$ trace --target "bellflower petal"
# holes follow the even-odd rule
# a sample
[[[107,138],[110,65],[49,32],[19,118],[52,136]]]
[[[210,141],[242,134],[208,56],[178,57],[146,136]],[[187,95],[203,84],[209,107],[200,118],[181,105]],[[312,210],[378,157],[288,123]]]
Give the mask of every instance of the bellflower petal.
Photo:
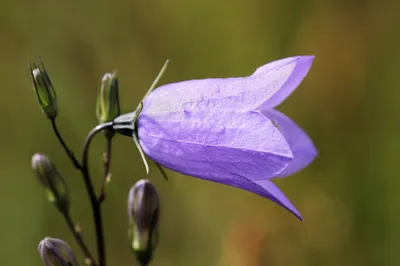
[[[265,154],[227,147],[223,147],[203,145],[170,139],[162,134],[157,137],[148,135],[144,132],[140,132],[140,136],[141,144],[147,155],[155,161],[168,168],[187,175],[231,186],[243,189],[252,192],[269,199],[280,205],[291,212],[300,219],[302,219],[300,214],[282,192],[270,180],[261,180],[260,178],[276,177],[272,169],[278,172],[288,166],[291,161],[289,157],[282,157],[269,154]],[[154,124],[154,129],[159,128],[160,124]],[[146,128],[150,122],[145,120]],[[175,130],[179,131],[179,127]]]
[[[163,115],[176,112],[180,112],[183,108],[188,111],[212,112],[231,111],[250,111],[262,106],[271,108],[281,103],[299,84],[308,72],[313,60],[314,56],[297,56],[279,60],[265,65],[257,69],[251,76],[240,78],[213,78],[198,80],[189,80],[161,86],[146,97],[143,111],[151,112],[154,115]],[[162,99],[163,105],[152,105],[153,101],[157,103]]]
[[[280,86],[272,86],[270,92],[270,98],[262,105],[265,107],[273,108],[279,105],[296,89],[307,74],[311,66],[315,56],[299,56],[297,57],[292,57],[276,61],[263,66],[257,69],[253,75],[262,75],[268,78],[269,73],[273,73],[282,74],[281,79],[286,81]],[[282,73],[281,69],[285,69],[288,68],[292,70],[291,72]]]
[[[280,112],[272,109],[266,109],[261,112],[269,119],[273,120],[289,144],[293,153],[293,161],[281,172],[274,177],[286,177],[295,173],[301,170],[311,163],[314,160],[318,153],[312,141],[302,129],[294,123],[291,119]]]
[[[227,112],[216,114],[205,112],[201,113],[173,114],[155,118],[142,113],[138,122],[138,133],[141,146],[146,154],[155,161],[166,167],[185,174],[205,178],[212,178],[216,177],[223,178],[235,174],[239,177],[245,177],[251,180],[259,180],[274,177],[289,165],[293,158],[293,153],[285,138],[274,124],[258,111],[252,111],[243,113]]]
[[[256,181],[253,183],[257,185],[257,187],[248,187],[248,189],[247,190],[269,199],[288,210],[289,211],[297,217],[298,219],[303,220],[301,215],[289,200],[284,194],[274,183],[269,180],[259,180],[261,181]]]
[[[302,220],[302,217],[298,211],[284,194],[272,181],[268,180],[264,180],[252,181],[247,179],[243,177],[238,177],[232,173],[232,176],[225,179],[211,178],[213,179],[206,179],[208,180],[243,189],[254,193],[265,198],[269,199],[279,205],[286,209],[296,216],[298,219]]]
[[[244,189],[269,199],[282,206],[301,219],[300,214],[280,190],[269,179],[287,176],[300,170],[309,164],[318,153],[309,137],[293,122],[287,117],[273,109],[292,93],[308,72],[314,58],[313,56],[298,56],[274,61],[259,68],[250,76],[233,78],[193,80],[164,85],[153,91],[143,100],[143,108],[130,128],[135,127],[135,138],[139,139],[141,149],[158,164],[184,174]]]

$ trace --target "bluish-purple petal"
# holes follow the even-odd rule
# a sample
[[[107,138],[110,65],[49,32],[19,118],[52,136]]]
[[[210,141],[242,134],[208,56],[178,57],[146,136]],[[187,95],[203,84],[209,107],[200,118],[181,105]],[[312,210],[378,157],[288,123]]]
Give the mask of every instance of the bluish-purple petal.
[[[307,74],[315,56],[297,56],[274,61],[259,68],[250,76],[237,78],[190,80],[161,86],[147,96],[143,103],[143,109],[138,118],[138,132],[140,144],[144,152],[152,159],[163,166],[183,174],[244,189],[269,199],[282,206],[301,219],[300,214],[281,191],[270,180],[271,178],[288,176],[307,166],[316,156],[317,152],[310,138],[289,118],[273,109],[289,96]]]
[[[273,108],[281,104],[299,85],[307,74],[310,69],[314,59],[314,56],[299,56],[281,60],[271,63],[266,66],[258,69],[255,73],[259,72],[267,71],[268,74],[273,67],[278,69],[285,66],[285,64],[294,65],[293,70],[287,78],[284,84],[283,84],[276,91],[268,100],[263,103],[263,107]],[[295,61],[290,63],[289,63],[291,59]]]
[[[288,210],[301,220],[301,215],[282,192],[268,178],[273,177],[290,163],[291,158],[257,151],[212,145],[202,145],[195,142],[176,139],[182,129],[178,123],[159,123],[144,116],[140,119],[139,130],[140,143],[145,153],[154,161],[172,170],[198,178],[239,188],[254,193],[271,200]],[[170,135],[170,129],[164,125],[168,125],[176,128],[177,135]],[[191,131],[189,135],[199,136]],[[238,132],[238,136],[243,135]],[[263,176],[265,180],[260,180]]]
[[[208,111],[216,113],[223,111],[235,111],[240,112],[253,110],[260,106],[273,107],[280,103],[296,88],[307,73],[314,57],[312,56],[297,56],[275,61],[258,68],[253,74],[247,77],[231,78],[214,78],[184,81],[165,85],[158,88],[149,94],[144,103],[144,110],[155,115],[162,115],[176,112],[180,112],[184,109],[193,112],[203,112]]]
[[[139,140],[144,152],[155,161],[166,167],[181,173],[202,178],[212,179],[225,178],[229,176],[245,177],[251,180],[259,180],[274,177],[284,169],[292,160],[293,154],[288,143],[282,134],[271,121],[258,111],[254,111],[242,113],[226,112],[215,114],[207,112],[201,113],[173,113],[163,116],[153,116],[145,111],[139,115],[138,126]]]
[[[289,144],[293,153],[293,160],[283,171],[279,173],[276,177],[285,177],[293,174],[301,170],[310,164],[314,160],[318,153],[312,141],[308,135],[295,123],[291,119],[280,112],[275,110],[269,109],[265,109],[260,112],[271,120],[273,120],[280,130]]]
[[[266,180],[252,181],[242,177],[233,177],[229,178],[216,180],[211,178],[210,181],[216,182],[235,187],[251,192],[268,199],[272,201],[286,209],[296,216],[298,219],[302,220],[302,217],[298,211],[290,201],[280,189],[270,180]]]
[[[298,219],[303,220],[302,217],[298,211],[290,201],[285,195],[272,181],[268,180],[259,180],[261,181],[256,181],[253,183],[257,184],[258,188],[257,190],[252,192],[265,197],[268,198],[286,209],[295,215]]]

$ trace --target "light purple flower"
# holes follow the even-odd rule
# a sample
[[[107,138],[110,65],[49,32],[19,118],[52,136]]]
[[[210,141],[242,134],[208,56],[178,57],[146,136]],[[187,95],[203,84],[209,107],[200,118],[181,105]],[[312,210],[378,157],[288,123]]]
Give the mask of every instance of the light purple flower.
[[[317,152],[310,138],[292,121],[274,108],[285,100],[301,82],[308,72],[315,56],[296,56],[272,62],[257,69],[251,76],[236,78],[191,80],[161,86],[149,94],[143,101],[143,108],[137,120],[137,127],[140,144],[144,152],[154,161],[165,167],[184,174],[243,189],[265,197],[282,206],[301,219],[301,215],[271,179],[290,175],[306,167],[316,157]]]

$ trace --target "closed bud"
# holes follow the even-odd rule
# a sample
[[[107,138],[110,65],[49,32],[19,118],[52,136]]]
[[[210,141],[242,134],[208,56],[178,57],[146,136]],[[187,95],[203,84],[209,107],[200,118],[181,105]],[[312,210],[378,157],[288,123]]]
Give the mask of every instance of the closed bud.
[[[65,242],[61,240],[53,238],[47,237],[39,242],[38,249],[44,266],[79,266],[79,265],[71,247]]]
[[[118,81],[116,72],[112,73],[107,73],[103,76],[99,90],[97,98],[96,114],[99,122],[101,124],[112,121],[115,118],[120,115],[119,90]]]
[[[139,181],[130,189],[128,199],[128,213],[130,229],[131,245],[138,261],[144,265],[147,265],[150,261],[152,257],[154,249],[156,248],[158,235],[158,224],[160,209],[159,198],[155,187],[147,178]]]
[[[49,77],[44,66],[42,62],[38,65],[34,63],[30,64],[30,69],[33,83],[37,98],[37,100],[42,110],[47,116],[48,118],[53,120],[57,117],[58,109],[57,110],[56,94]]]
[[[32,156],[32,167],[41,184],[45,187],[49,201],[55,204],[60,211],[64,213],[68,212],[69,208],[69,196],[67,184],[63,178],[59,173],[53,163],[44,155],[38,153]]]

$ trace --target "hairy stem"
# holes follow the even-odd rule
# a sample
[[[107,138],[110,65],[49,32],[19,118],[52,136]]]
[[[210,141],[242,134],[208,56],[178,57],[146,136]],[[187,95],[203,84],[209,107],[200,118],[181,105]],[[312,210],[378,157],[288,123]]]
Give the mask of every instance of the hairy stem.
[[[99,132],[107,128],[112,127],[112,122],[97,125],[88,135],[85,141],[83,149],[82,158],[82,165],[81,170],[90,201],[93,215],[94,219],[95,227],[97,242],[97,250],[99,266],[105,266],[106,264],[105,244],[104,239],[102,219],[101,210],[101,206],[97,199],[95,191],[90,176],[88,164],[88,160],[89,150],[90,144],[94,136]]]

